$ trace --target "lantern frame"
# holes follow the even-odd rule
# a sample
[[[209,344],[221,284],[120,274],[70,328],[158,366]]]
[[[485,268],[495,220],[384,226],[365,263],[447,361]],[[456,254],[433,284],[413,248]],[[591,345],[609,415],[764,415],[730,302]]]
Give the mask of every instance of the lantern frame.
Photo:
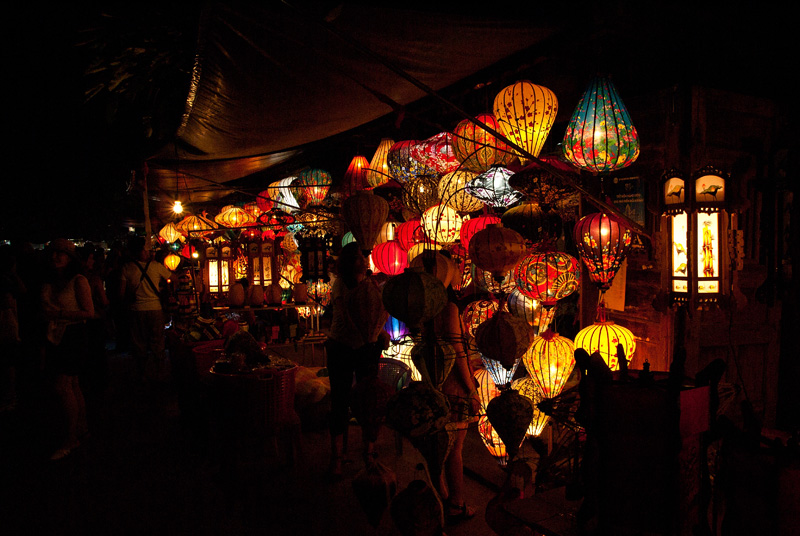
[[[622,263],[626,258],[631,246],[633,233],[626,223],[615,216],[602,213],[594,213],[582,217],[576,224],[574,228],[574,239],[579,254],[588,272],[591,281],[599,287],[601,294],[610,288],[614,278]]]

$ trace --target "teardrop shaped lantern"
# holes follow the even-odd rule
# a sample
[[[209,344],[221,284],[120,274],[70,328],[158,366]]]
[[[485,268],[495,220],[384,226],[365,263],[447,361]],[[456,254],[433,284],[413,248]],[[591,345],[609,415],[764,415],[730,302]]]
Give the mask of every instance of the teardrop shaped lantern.
[[[549,416],[547,415],[538,408],[538,404],[544,399],[543,394],[534,380],[530,377],[522,377],[512,382],[511,389],[517,392],[529,400],[533,408],[532,418],[525,435],[532,437],[538,437],[543,431],[549,420]]]
[[[613,279],[631,247],[632,233],[629,227],[620,219],[615,216],[602,213],[595,213],[583,217],[577,223],[574,229],[574,236],[576,245],[581,258],[587,268],[591,281],[597,285],[602,293],[610,288]]]
[[[453,171],[459,167],[460,162],[456,157],[453,148],[453,141],[454,135],[449,132],[442,132],[427,139],[417,143],[411,148],[411,157],[422,164],[425,167],[432,170],[437,174],[442,175]]]
[[[443,204],[439,204],[429,208],[422,214],[421,221],[421,225],[424,232],[427,237],[438,244],[449,244],[454,242],[458,239],[463,220],[453,208]]]
[[[529,81],[520,81],[505,88],[494,98],[494,113],[503,134],[510,140],[533,156],[538,157],[557,115],[558,107],[558,101],[554,93],[546,87],[534,84]],[[521,155],[520,159],[524,164],[528,159]]]
[[[370,191],[361,191],[346,199],[342,202],[341,215],[363,251],[371,251],[377,236],[386,220],[389,210],[388,202]]]
[[[493,134],[469,119],[465,119],[458,123],[454,131],[454,140],[453,147],[455,155],[462,163],[462,168],[477,173],[481,173],[493,165],[505,166],[511,163],[516,157],[513,151],[505,142],[500,140]],[[493,114],[479,114],[474,118],[496,132],[502,132],[496,119]]]
[[[508,311],[514,316],[521,318],[528,322],[537,334],[543,333],[547,328],[554,318],[555,311],[553,308],[545,309],[540,302],[521,293],[518,289],[514,288],[509,294],[507,300]]]
[[[452,345],[439,338],[432,338],[424,337],[411,349],[411,358],[422,376],[423,381],[428,381],[439,390],[452,369],[456,358],[456,350]]]
[[[475,234],[471,239],[469,245],[469,257],[476,266],[491,273],[495,280],[501,280],[517,263],[523,256],[526,250],[523,237],[515,231],[504,227],[500,224],[492,224]]]
[[[375,245],[373,248],[371,256],[377,268],[383,273],[392,276],[402,273],[408,265],[408,260],[407,253],[395,239]]]
[[[607,173],[624,168],[630,165],[638,158],[640,147],[638,135],[627,110],[610,78],[598,76],[593,79],[577,105],[567,126],[562,145],[564,157],[580,169],[596,173]]]
[[[366,176],[367,187],[371,189],[385,184],[391,177],[389,173],[388,158],[389,149],[393,146],[395,142],[388,138],[381,139],[381,141],[373,157],[369,163],[369,169]]]
[[[439,203],[438,187],[439,181],[438,176],[434,175],[421,175],[412,177],[403,185],[402,192],[402,199],[404,207],[416,216],[420,216],[427,209]]]
[[[462,325],[465,333],[470,337],[474,338],[477,328],[484,322],[491,318],[499,310],[499,303],[495,300],[477,300],[468,304],[461,315]]]
[[[464,214],[480,210],[483,206],[482,201],[470,195],[466,189],[467,184],[475,178],[477,174],[463,170],[456,170],[456,171],[443,175],[438,182],[438,195],[442,203],[452,208],[458,212]]]
[[[332,176],[326,171],[321,169],[313,168],[305,170],[299,174],[298,179],[292,186],[303,190],[303,196],[307,201],[308,205],[320,205],[328,193],[332,184]]]
[[[418,140],[403,140],[395,143],[389,150],[387,160],[390,176],[402,184],[416,176],[430,174],[435,174],[435,172],[427,168],[413,158],[411,153],[412,149],[418,143]]]
[[[533,419],[533,406],[530,400],[513,389],[507,389],[498,396],[490,401],[487,407],[486,415],[505,445],[511,461],[515,458],[524,439],[527,431]]]
[[[508,454],[505,445],[497,432],[492,426],[487,416],[480,416],[478,424],[478,431],[482,441],[490,454],[494,458],[501,467],[505,467],[508,462]]]
[[[506,369],[510,369],[528,349],[534,338],[533,330],[528,323],[512,315],[506,311],[501,310],[493,314],[490,318],[479,325],[475,332],[476,345],[483,356],[499,361]]]
[[[567,338],[559,335],[551,330],[547,330],[541,336],[537,336],[522,358],[525,367],[540,389],[544,398],[553,398],[561,393],[575,366],[574,351],[574,344]]]
[[[168,243],[173,243],[179,240],[183,240],[183,235],[174,223],[170,222],[163,227],[159,232],[159,236],[164,239]]]
[[[501,219],[499,217],[492,215],[482,215],[469,219],[463,223],[460,232],[460,238],[461,246],[468,250],[471,238],[478,232],[484,229],[491,224],[497,224],[501,223]]]
[[[598,352],[612,371],[620,370],[617,354],[617,345],[622,344],[626,358],[629,364],[636,349],[635,337],[630,330],[613,322],[602,319],[579,331],[575,337],[574,344],[575,348],[582,348],[590,355]]]
[[[514,272],[517,288],[522,293],[541,302],[545,308],[552,308],[558,300],[568,296],[579,288],[580,280],[580,269],[577,259],[565,253],[552,251],[553,252],[533,252],[521,260],[516,267]]]
[[[345,172],[340,193],[342,200],[352,196],[355,192],[367,189],[367,176],[369,163],[363,155],[354,156]]]
[[[503,208],[508,207],[518,201],[522,198],[522,194],[509,185],[509,179],[515,174],[506,168],[498,166],[492,166],[486,171],[478,175],[468,182],[466,186],[467,193],[490,206]]]

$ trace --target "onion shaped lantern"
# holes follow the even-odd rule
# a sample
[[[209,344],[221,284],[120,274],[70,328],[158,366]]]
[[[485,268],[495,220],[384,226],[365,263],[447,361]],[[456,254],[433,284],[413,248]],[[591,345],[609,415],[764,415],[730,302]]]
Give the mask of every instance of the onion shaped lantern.
[[[472,278],[479,290],[486,292],[490,292],[494,294],[507,294],[515,290],[516,286],[516,282],[514,278],[514,271],[512,270],[506,273],[500,281],[497,281],[489,271],[483,270],[472,263],[471,268]]]
[[[516,267],[514,273],[517,288],[522,294],[540,301],[545,308],[552,308],[559,299],[567,297],[579,288],[580,278],[580,268],[576,259],[568,254],[560,252],[535,252],[522,259]]]
[[[257,220],[250,214],[240,207],[233,206],[215,216],[215,221],[222,226],[230,228],[240,228],[255,224]]]
[[[546,87],[534,84],[529,81],[521,81],[502,89],[494,99],[494,113],[503,134],[510,140],[533,156],[538,157],[555,120],[558,109],[558,101],[554,93]],[[528,159],[521,155],[520,160],[525,163]]]
[[[530,377],[522,377],[512,382],[511,388],[529,400],[533,408],[533,416],[525,435],[532,437],[538,437],[543,431],[549,420],[549,416],[547,415],[538,408],[538,403],[542,401],[543,395],[535,381]]]
[[[456,157],[453,148],[453,134],[448,132],[442,132],[422,141],[417,143],[411,147],[411,157],[422,164],[425,167],[432,170],[437,174],[441,175],[453,171],[459,167],[460,162]]]
[[[340,193],[342,199],[346,199],[358,191],[367,189],[367,176],[369,163],[364,156],[356,155],[351,161],[344,175],[342,186]]]
[[[170,253],[164,258],[163,263],[170,271],[175,271],[181,263],[181,257],[172,253]]]
[[[470,195],[466,189],[467,184],[477,176],[473,172],[458,170],[442,176],[438,183],[438,196],[444,204],[463,214],[473,212],[481,209],[483,205],[482,201]]]
[[[439,203],[438,186],[439,182],[436,175],[421,175],[409,178],[402,188],[402,196],[403,206],[416,216],[420,215],[429,208]]]
[[[455,242],[459,235],[463,220],[453,208],[443,204],[438,204],[428,209],[422,214],[421,221],[421,225],[425,235],[434,242],[440,244],[449,244]]]
[[[369,163],[369,169],[366,176],[366,182],[369,189],[375,188],[384,184],[391,178],[389,173],[388,158],[389,149],[393,146],[395,141],[384,137],[381,141],[373,157]]]
[[[514,316],[521,318],[528,322],[537,334],[544,332],[552,321],[555,313],[554,309],[545,309],[540,302],[523,294],[515,288],[509,294],[507,300],[508,311]]]
[[[499,281],[518,263],[525,253],[526,248],[523,237],[515,231],[504,227],[500,224],[492,224],[474,234],[469,243],[469,257],[476,266],[491,273],[494,278]]]
[[[555,333],[551,330],[547,330],[540,336],[536,337],[530,347],[523,356],[522,361],[529,374],[536,383],[544,398],[552,398],[560,394],[569,378],[575,366],[574,347],[572,341]]]
[[[613,279],[631,247],[632,233],[628,226],[616,216],[597,213],[585,216],[579,220],[574,229],[575,242],[580,256],[588,270],[590,280],[597,285],[602,293],[609,289]]]
[[[420,218],[414,218],[399,225],[396,230],[396,238],[400,244],[405,250],[409,250],[414,245],[423,241],[424,237],[424,233],[421,227]]]
[[[466,184],[466,192],[477,199],[493,207],[505,208],[517,202],[522,198],[522,194],[509,185],[509,179],[515,174],[506,168],[497,166],[492,166],[486,171],[478,175]]]
[[[257,202],[248,202],[243,205],[242,208],[245,212],[249,213],[252,216],[257,220],[263,211],[259,206]]]
[[[462,168],[477,173],[485,171],[491,166],[495,165],[504,166],[510,164],[516,157],[513,151],[506,143],[471,120],[465,119],[458,123],[454,131],[454,140],[453,147],[455,155],[462,163]],[[496,132],[502,133],[494,114],[478,114],[475,119]]]
[[[219,227],[216,223],[210,220],[203,215],[199,216],[190,214],[175,225],[178,230],[185,233],[190,237],[195,236],[208,236]]]
[[[341,215],[363,251],[371,251],[380,230],[386,221],[389,210],[388,202],[381,197],[374,194],[370,191],[361,191],[346,199],[342,202]]]
[[[485,321],[491,318],[499,310],[499,302],[495,300],[477,300],[468,304],[461,315],[461,319],[464,331],[468,335],[473,338],[478,327]]]
[[[479,325],[475,332],[475,341],[478,349],[482,355],[500,362],[507,369],[512,368],[529,348],[535,336],[531,327],[527,322],[511,315],[506,311],[501,310],[493,314],[490,318]]]
[[[387,312],[392,316],[406,323],[409,328],[413,330],[419,329],[422,323],[435,317],[445,306],[447,302],[447,293],[445,287],[436,277],[421,270],[409,268],[399,275],[393,277],[384,284],[382,295],[382,301]]]
[[[574,341],[575,348],[582,348],[590,355],[598,352],[608,366],[613,371],[619,370],[619,364],[617,354],[617,345],[622,345],[628,363],[630,363],[636,347],[634,335],[630,330],[611,321],[598,321],[578,332]]]
[[[483,368],[477,368],[473,374],[479,384],[477,389],[482,413],[485,413],[486,407],[491,400],[500,394],[500,391],[497,387],[491,375],[487,369]]]
[[[507,389],[490,401],[487,406],[486,415],[505,445],[510,459],[513,460],[518,452],[533,418],[533,407],[531,400],[512,389]]]
[[[423,380],[431,383],[435,388],[440,389],[442,385],[452,369],[456,358],[456,350],[452,345],[439,338],[430,338],[424,337],[411,349],[411,358],[422,376]]]
[[[581,98],[567,126],[562,145],[564,157],[577,167],[595,173],[607,173],[627,167],[637,159],[640,147],[638,135],[625,106],[620,98],[614,85],[608,77],[595,77]]]
[[[521,357],[517,359],[510,368],[506,368],[500,361],[493,359],[482,354],[480,354],[481,362],[499,390],[506,389],[510,384],[514,376],[521,361]]]
[[[482,215],[477,217],[471,218],[463,223],[460,232],[460,241],[462,246],[468,250],[471,238],[479,231],[485,229],[488,225],[501,223],[501,219],[499,217],[492,215]]]
[[[501,220],[504,226],[518,232],[531,244],[543,243],[548,244],[553,243],[561,235],[562,225],[562,220],[558,213],[552,210],[545,211],[538,203],[526,201],[507,210],[502,216]]]
[[[508,454],[505,445],[497,432],[492,426],[487,416],[480,416],[478,423],[478,431],[482,441],[492,457],[496,460],[501,467],[506,467],[508,460]]]
[[[293,187],[302,189],[303,193],[303,197],[307,200],[308,205],[320,205],[328,193],[332,184],[332,178],[329,172],[321,169],[313,168],[305,170],[299,174],[297,181],[293,183]]]
[[[271,196],[272,192],[268,189],[261,191],[257,196],[255,202],[261,212],[262,213],[270,211],[274,207],[274,202]],[[274,192],[276,196],[278,192]]]
[[[393,276],[402,273],[408,265],[408,260],[407,253],[399,244],[395,239],[375,245],[373,248],[371,256],[375,265],[382,273]]]
[[[183,240],[183,233],[178,229],[174,223],[170,222],[163,227],[159,232],[159,236],[163,239],[168,243],[173,243],[180,240]]]
[[[436,173],[434,171],[426,167],[412,157],[411,152],[412,148],[419,142],[416,140],[406,140],[397,142],[389,149],[387,160],[390,176],[402,184],[416,176]]]

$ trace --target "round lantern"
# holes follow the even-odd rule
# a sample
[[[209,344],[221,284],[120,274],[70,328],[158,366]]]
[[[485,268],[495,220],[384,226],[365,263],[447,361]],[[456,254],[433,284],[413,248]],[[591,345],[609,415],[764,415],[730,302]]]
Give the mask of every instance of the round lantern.
[[[537,158],[556,118],[558,107],[558,102],[554,93],[546,87],[534,84],[528,81],[520,81],[503,89],[494,99],[494,114],[503,134],[510,140],[533,156]],[[527,159],[521,156],[520,160],[524,163]]]
[[[499,310],[499,302],[495,300],[478,300],[470,303],[466,306],[461,316],[462,323],[465,333],[474,338],[477,328],[485,321],[491,318]]]
[[[462,163],[462,167],[467,170],[478,173],[485,171],[492,165],[509,165],[516,157],[512,150],[505,142],[500,140],[493,134],[469,119],[459,122],[454,131],[454,138],[453,149],[456,156]],[[500,134],[501,130],[493,114],[478,114],[475,119]]]
[[[340,193],[342,199],[346,199],[358,191],[365,190],[367,186],[366,176],[368,171],[369,163],[364,156],[356,155],[351,161],[345,173]]]
[[[421,226],[421,222],[420,218],[414,218],[399,225],[396,230],[396,238],[400,244],[404,249],[408,250],[415,244],[422,242],[424,238],[424,234]]]
[[[415,243],[407,252],[407,257],[409,264],[415,259],[432,246],[428,243]]]
[[[440,175],[448,173],[458,168],[461,161],[457,159],[453,150],[453,134],[448,132],[442,132],[431,137],[412,146],[411,151],[411,157],[418,161],[424,166],[435,171],[435,173]]]
[[[514,271],[514,275],[517,287],[521,293],[537,300],[546,308],[552,308],[558,300],[568,296],[579,288],[580,280],[580,268],[576,259],[568,254],[560,252],[536,252],[525,257],[519,262]]]
[[[233,206],[215,216],[215,221],[222,226],[230,228],[240,228],[251,225],[256,223],[257,219],[240,207]]]
[[[422,376],[423,380],[428,381],[436,388],[440,389],[443,383],[451,371],[455,361],[456,355],[456,350],[452,345],[438,338],[432,338],[424,337],[411,349],[411,357]]]
[[[513,268],[525,253],[525,245],[523,237],[515,231],[504,227],[500,224],[491,224],[482,230],[477,232],[469,241],[469,257],[476,266],[491,273],[494,278],[499,281]]]
[[[534,338],[534,334],[531,327],[525,321],[513,316],[506,311],[500,310],[478,326],[475,332],[476,346],[483,356],[499,361],[506,369],[510,369],[528,349]]]
[[[501,281],[497,281],[491,273],[478,267],[473,263],[471,266],[471,276],[479,290],[486,292],[490,292],[494,294],[506,294],[512,292],[516,287],[516,283],[514,277],[514,271],[511,270],[505,274]]]
[[[533,406],[530,400],[513,389],[507,389],[495,398],[491,400],[487,406],[486,415],[505,445],[510,459],[514,459],[524,439],[527,431],[533,419]]]
[[[399,182],[404,183],[416,176],[428,174],[435,174],[435,172],[427,168],[413,158],[411,154],[411,149],[419,142],[416,140],[397,141],[389,150],[387,160],[390,176]]]
[[[385,137],[381,141],[372,159],[369,164],[369,169],[366,175],[367,188],[374,188],[386,183],[390,179],[388,163],[388,153],[390,148],[394,145],[394,141]]]
[[[538,301],[523,294],[515,288],[508,294],[507,304],[509,312],[514,316],[523,319],[532,326],[537,334],[544,332],[552,321],[555,313],[554,308],[546,309]]]
[[[622,344],[626,359],[630,363],[636,347],[634,335],[630,330],[611,321],[600,321],[579,331],[575,338],[574,343],[575,348],[582,348],[590,355],[598,352],[611,370],[615,371],[619,369],[619,364],[617,354],[617,345]]]
[[[271,197],[269,188],[259,193],[256,198],[255,202],[261,213],[270,211],[273,207],[274,203]],[[277,194],[277,192],[274,193]]]
[[[279,187],[279,195],[282,205],[278,208],[290,213],[300,209],[300,200],[296,199],[292,189],[292,185],[297,179],[297,177],[292,176],[286,177],[277,182],[277,186]],[[270,190],[272,190],[272,185],[270,185]]]
[[[561,393],[575,366],[574,349],[572,341],[555,333],[548,329],[540,336],[536,337],[530,347],[523,356],[523,363],[529,374],[537,384],[544,398],[552,398]]]
[[[512,382],[511,389],[515,390],[521,395],[530,400],[533,410],[533,416],[525,435],[531,437],[538,437],[542,432],[547,424],[549,417],[538,408],[538,404],[543,398],[542,393],[533,379],[529,377],[522,377]]]
[[[159,236],[164,239],[168,243],[173,243],[180,240],[183,240],[183,235],[174,223],[170,222],[163,227],[159,232]]]
[[[632,243],[632,233],[628,226],[616,216],[597,213],[585,216],[579,220],[574,229],[574,236],[576,245],[581,258],[587,268],[591,281],[597,285],[602,293],[609,288],[621,264],[626,257]]]
[[[395,239],[375,245],[373,248],[371,256],[375,265],[382,273],[393,276],[402,273],[408,265],[408,260],[407,253],[399,244]]]
[[[567,126],[562,145],[564,157],[579,168],[596,173],[607,173],[627,167],[635,161],[639,154],[639,144],[638,133],[632,123],[627,110],[610,79],[606,77],[596,77],[590,83],[588,88],[581,98]]]
[[[505,445],[499,435],[489,421],[488,417],[484,415],[480,417],[478,424],[478,431],[482,441],[489,452],[497,461],[501,467],[506,467],[508,460],[508,454]]]
[[[561,235],[562,219],[555,211],[550,210],[544,211],[539,204],[531,202],[524,202],[509,209],[503,214],[501,219],[504,226],[513,229],[522,235],[529,243],[536,244],[541,242],[548,243],[554,242]]]
[[[415,215],[420,215],[426,210],[439,202],[438,186],[439,182],[436,175],[421,175],[408,178],[402,189],[402,198],[403,206]]]
[[[390,315],[406,323],[409,328],[416,329],[420,327],[422,323],[435,317],[445,306],[447,302],[447,292],[441,281],[434,276],[419,269],[408,268],[403,273],[393,277],[384,284],[382,298],[384,306]]]
[[[455,242],[459,235],[463,220],[453,208],[443,204],[439,204],[429,208],[422,214],[421,223],[422,228],[426,236],[433,241],[439,244],[449,244]]]
[[[424,249],[417,255],[410,257],[414,248],[409,251],[410,262],[409,260],[409,267],[421,269],[432,274],[441,281],[445,288],[449,287],[456,274],[456,269],[452,260],[437,250],[429,249]],[[422,244],[418,244],[416,247]]]
[[[471,238],[479,231],[485,229],[488,225],[501,223],[501,219],[499,217],[492,215],[480,215],[482,216],[475,217],[463,222],[460,232],[460,241],[462,246],[468,250]]]
[[[164,258],[163,263],[170,271],[175,271],[181,263],[181,257],[172,253],[170,253]]]
[[[474,173],[463,170],[458,170],[442,176],[438,183],[438,196],[444,204],[452,208],[460,213],[469,213],[479,210],[483,207],[483,203],[478,199],[469,194],[466,188],[467,184],[477,176]]]
[[[505,208],[517,202],[522,198],[522,194],[509,185],[509,179],[515,174],[506,168],[497,166],[492,166],[486,171],[478,175],[468,182],[466,186],[466,192],[482,202],[493,207],[500,207]]]
[[[374,194],[370,191],[361,191],[343,201],[341,211],[342,216],[356,240],[364,251],[371,251],[378,234],[388,215],[389,209],[387,201],[381,197]]]
[[[327,195],[332,183],[332,178],[329,172],[320,169],[313,168],[305,170],[299,174],[298,179],[291,185],[295,188],[303,189],[303,196],[307,201],[307,205],[320,205]]]

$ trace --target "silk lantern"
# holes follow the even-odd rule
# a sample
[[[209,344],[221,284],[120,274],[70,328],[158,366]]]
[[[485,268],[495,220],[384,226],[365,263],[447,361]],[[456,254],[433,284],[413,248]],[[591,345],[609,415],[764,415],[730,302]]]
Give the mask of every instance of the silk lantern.
[[[185,232],[190,238],[194,236],[209,236],[212,232],[218,228],[217,224],[202,215],[200,216],[190,214],[176,224],[176,228],[180,231]]]
[[[474,173],[463,170],[457,170],[442,176],[438,183],[438,195],[442,203],[452,208],[460,213],[469,213],[479,210],[483,207],[483,203],[478,199],[469,194],[466,188],[467,184],[477,176]]]
[[[376,239],[376,244],[382,243],[391,240],[397,240],[397,227],[400,225],[396,222],[386,222],[382,227]]]
[[[233,206],[215,216],[215,221],[222,226],[230,228],[240,228],[255,224],[257,220],[252,215],[241,208]]]
[[[501,219],[499,217],[492,215],[482,215],[477,217],[471,218],[462,224],[460,232],[460,241],[462,246],[468,250],[471,238],[479,231],[485,229],[488,225],[501,223]]]
[[[271,195],[277,195],[277,192],[272,192],[268,189],[267,189],[260,192],[257,196],[255,201],[258,207],[262,213],[270,211],[274,205]]]
[[[499,302],[495,300],[477,300],[468,304],[461,315],[462,326],[466,334],[473,338],[478,327],[485,321],[491,318],[499,310]]]
[[[610,287],[613,279],[631,247],[632,233],[629,227],[620,219],[615,216],[602,213],[595,213],[583,217],[576,224],[574,230],[574,238],[580,256],[588,270],[590,280],[598,286],[602,294]]]
[[[500,391],[497,387],[488,370],[484,368],[477,368],[473,374],[478,383],[478,388],[477,390],[482,412],[485,413],[486,407],[491,399],[492,399],[499,395]]]
[[[432,170],[437,174],[441,175],[453,171],[459,167],[460,163],[455,154],[453,148],[453,134],[448,132],[442,132],[415,144],[411,148],[411,157],[422,164],[425,167]]]
[[[456,358],[456,350],[452,345],[439,338],[434,338],[424,337],[411,349],[411,358],[422,376],[423,380],[431,383],[435,388],[440,389],[442,385],[452,369]]]
[[[541,391],[544,398],[553,398],[561,393],[575,366],[574,345],[568,338],[561,336],[551,330],[547,330],[542,335],[535,338],[530,347],[522,357],[523,364]]]
[[[568,254],[560,252],[534,252],[522,259],[516,267],[514,273],[517,288],[522,293],[541,302],[546,309],[554,306],[558,300],[568,296],[580,287],[580,268],[576,259]]]
[[[525,253],[525,245],[523,237],[515,231],[504,227],[500,224],[491,224],[471,237],[469,244],[469,257],[476,266],[491,273],[495,280],[500,281],[517,263]]]
[[[465,119],[458,123],[454,131],[454,137],[453,148],[455,156],[461,161],[464,169],[477,173],[482,173],[494,165],[504,166],[510,164],[516,157],[511,148],[504,142],[475,122],[469,119]],[[495,116],[491,114],[479,114],[474,118],[479,122],[485,125],[496,132],[502,133]]]
[[[405,323],[395,318],[390,315],[384,325],[384,329],[390,337],[391,341],[395,342],[399,341],[409,334],[408,328]]]
[[[526,431],[526,435],[530,437],[536,437],[540,436],[549,420],[549,416],[542,412],[538,407],[539,402],[543,400],[543,394],[540,390],[536,382],[530,377],[523,377],[513,381],[510,388],[529,400],[533,409],[532,418],[530,423]]]
[[[469,181],[466,186],[466,192],[482,202],[493,207],[505,208],[517,202],[522,198],[522,194],[509,185],[509,179],[515,174],[506,168],[497,166],[492,166],[486,171],[478,175]]]
[[[409,178],[402,188],[402,200],[404,207],[414,214],[418,216],[430,207],[435,205],[439,202],[438,187],[439,182],[436,175],[422,175]]]
[[[375,245],[373,248],[371,255],[376,267],[383,273],[392,276],[402,273],[408,265],[408,260],[407,253],[399,244],[395,239]]]
[[[299,175],[297,182],[293,184],[302,189],[309,205],[320,205],[328,193],[332,184],[332,176],[326,171],[321,169],[313,168],[302,171]]]
[[[513,316],[506,311],[500,310],[479,325],[475,332],[476,346],[482,355],[500,362],[507,369],[512,368],[527,350],[532,342],[535,336],[530,325],[523,320]]]
[[[173,243],[180,240],[183,240],[183,235],[174,223],[170,222],[163,227],[159,232],[159,236],[164,239],[168,243]]]
[[[340,193],[342,199],[346,199],[358,191],[367,189],[367,176],[369,163],[363,155],[354,156],[345,172]]]
[[[390,178],[388,162],[388,155],[389,149],[393,146],[395,141],[384,137],[381,141],[369,164],[369,169],[366,176],[367,187],[371,189],[385,184]]]
[[[420,254],[410,258],[409,263],[409,267],[422,269],[427,272],[432,274],[439,279],[446,288],[451,284],[456,274],[456,269],[453,261],[437,250],[429,249],[423,249]],[[414,248],[408,252],[410,257]],[[418,244],[416,247],[422,244]]]
[[[499,92],[494,101],[494,113],[503,134],[510,140],[533,156],[538,157],[555,120],[558,109],[558,102],[554,93],[546,87],[534,84],[529,81],[520,81],[505,88]],[[520,155],[520,160],[524,163],[528,160],[524,155]]]
[[[171,271],[175,271],[181,263],[181,257],[170,252],[164,259],[163,264]]]
[[[518,289],[514,288],[508,295],[507,302],[508,311],[514,316],[521,318],[527,322],[533,327],[536,334],[543,333],[554,318],[555,311],[551,308],[546,310],[540,302],[521,293]]]
[[[423,231],[421,227],[420,218],[414,218],[399,225],[396,230],[396,238],[402,247],[406,250],[408,250],[415,244],[423,241],[424,235]]]
[[[573,189],[565,184],[562,178],[553,173],[552,168],[558,173],[567,175],[575,173],[575,168],[563,159],[552,155],[540,156],[539,162],[530,162],[511,176],[508,180],[510,186],[527,197],[528,201],[534,202],[543,206],[552,207],[555,203],[568,197],[577,195]]]
[[[530,244],[552,244],[561,236],[562,219],[554,210],[544,210],[538,203],[526,201],[504,212],[501,219],[504,226],[519,232]]]
[[[486,415],[505,445],[510,461],[515,458],[524,439],[527,431],[533,419],[533,406],[530,400],[513,389],[507,389],[495,398],[491,400],[487,406]]]
[[[613,371],[619,370],[619,364],[617,354],[617,345],[622,344],[626,359],[630,363],[636,347],[634,335],[630,330],[613,322],[603,319],[579,331],[575,337],[574,344],[575,348],[582,348],[590,355],[598,352],[608,366]]]
[[[490,454],[494,458],[501,467],[505,467],[508,462],[508,454],[505,445],[497,432],[492,426],[487,416],[480,416],[478,424],[478,431],[482,441]]]
[[[580,169],[596,173],[607,173],[627,167],[637,159],[640,147],[638,135],[625,106],[619,96],[615,86],[608,77],[595,77],[590,83],[574,111],[565,132],[562,148],[565,158]]]
[[[421,221],[421,225],[424,232],[427,237],[434,242],[440,244],[449,244],[455,242],[459,235],[463,220],[453,208],[443,204],[438,204],[428,209],[422,214]]]
[[[388,202],[381,197],[374,194],[370,191],[361,191],[346,199],[342,202],[341,214],[353,235],[363,251],[371,251],[379,232],[386,220],[389,210]]]
[[[290,213],[300,209],[300,200],[297,199],[293,193],[292,186],[298,177],[290,176],[284,178],[277,182],[280,199],[282,204],[280,208],[285,211]]]
[[[411,357],[411,351],[416,343],[414,339],[409,335],[405,335],[397,341],[391,344],[388,349],[383,352],[382,357],[390,359],[396,359],[408,365],[411,370],[411,377],[412,381],[421,381],[422,377]]]
[[[387,160],[390,176],[402,184],[414,177],[421,175],[432,174],[436,172],[427,168],[412,157],[411,150],[418,141],[416,140],[406,140],[397,142],[389,149]]]
[[[447,293],[442,283],[434,276],[416,268],[408,268],[403,273],[391,278],[384,284],[382,298],[384,306],[389,314],[402,321],[411,329],[419,329],[422,323],[435,317],[445,306],[447,302]]]
[[[480,356],[484,369],[487,370],[498,389],[503,390],[509,386],[514,376],[521,361],[521,358],[516,359],[511,367],[507,368],[498,360],[486,356],[481,353]]]

